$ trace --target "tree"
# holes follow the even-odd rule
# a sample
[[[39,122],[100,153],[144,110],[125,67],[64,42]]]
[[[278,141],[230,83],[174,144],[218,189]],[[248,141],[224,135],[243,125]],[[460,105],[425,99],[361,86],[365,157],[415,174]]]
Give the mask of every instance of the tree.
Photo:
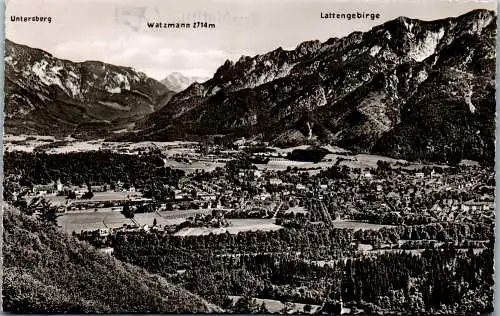
[[[92,199],[94,195],[93,192],[89,191],[88,191],[84,194],[83,194],[82,198],[85,199]]]
[[[284,306],[280,312],[284,314],[287,314],[292,312],[296,309],[296,305],[293,303],[289,302],[285,302],[284,305]]]
[[[377,168],[381,170],[390,170],[391,168],[391,166],[389,162],[381,160],[378,160],[377,163]]]
[[[235,310],[234,312],[239,314],[246,313],[258,313],[261,307],[257,304],[256,300],[247,295],[244,295],[244,296],[240,298],[234,306]]]
[[[442,242],[447,241],[449,237],[447,232],[444,228],[443,230],[439,231],[437,235],[437,240],[442,241]]]
[[[52,225],[57,226],[57,209],[44,199],[40,200],[41,209],[39,218],[44,222]]]
[[[130,219],[134,218],[135,214],[135,212],[129,205],[125,205],[123,208],[122,213],[126,218],[130,218]]]
[[[260,314],[268,314],[269,312],[269,310],[268,310],[266,305],[265,302],[261,302],[263,303],[261,304],[258,312]]]
[[[312,306],[309,304],[305,304],[307,305],[304,305],[303,309],[304,313],[311,313],[312,309]]]
[[[21,212],[25,213],[26,214],[31,215],[33,214],[33,210],[32,208],[28,208],[28,204],[26,200],[23,198],[24,199],[19,199],[13,202],[13,205],[19,208]]]
[[[153,222],[153,226],[154,228],[157,224],[157,222],[156,218],[154,218]]]

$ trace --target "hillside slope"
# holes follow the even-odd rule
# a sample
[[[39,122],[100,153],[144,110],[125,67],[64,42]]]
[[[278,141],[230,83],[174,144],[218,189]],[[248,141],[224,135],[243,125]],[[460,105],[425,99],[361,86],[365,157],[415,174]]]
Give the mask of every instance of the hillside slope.
[[[145,270],[121,262],[107,255],[101,254],[89,246],[59,231],[52,227],[21,214],[15,209],[7,208],[4,215],[3,258],[3,309],[7,312],[30,313],[55,313],[59,312],[82,313],[101,313],[142,312],[167,313],[198,312],[203,313],[221,311],[216,307],[190,293],[167,282],[157,275],[148,274]]]
[[[325,42],[313,41],[301,43],[296,49],[287,51],[280,48],[265,54],[252,57],[243,56],[236,63],[228,61],[218,69],[213,78],[202,84],[196,83],[174,96],[167,106],[149,116],[137,125],[137,133],[128,135],[128,139],[144,139],[165,140],[183,138],[195,138],[206,135],[221,134],[233,137],[246,137],[268,141],[278,145],[292,145],[319,142],[332,144],[363,152],[374,152],[408,159],[443,160],[468,158],[493,162],[495,131],[495,59],[496,17],[493,11],[475,10],[461,16],[433,21],[423,21],[401,17],[378,26],[365,33],[355,32],[343,38],[331,38]]]

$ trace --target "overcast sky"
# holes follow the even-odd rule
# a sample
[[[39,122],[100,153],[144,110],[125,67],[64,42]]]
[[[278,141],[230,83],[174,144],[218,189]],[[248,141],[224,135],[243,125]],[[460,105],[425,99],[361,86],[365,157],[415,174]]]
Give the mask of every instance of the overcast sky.
[[[290,50],[302,41],[318,39],[324,41],[331,37],[342,37],[354,31],[366,31],[376,25],[400,16],[429,20],[459,15],[477,8],[496,9],[494,1],[393,0],[389,1],[275,0],[147,0],[6,0],[6,37],[15,42],[48,51],[57,57],[75,61],[98,60],[122,66],[131,66],[160,81],[169,73],[177,71],[189,76],[211,76],[226,59],[236,60],[242,55],[254,55],[264,53],[280,46]],[[195,21],[215,23],[217,28],[204,30],[186,29],[147,29],[146,21],[175,22],[191,22]],[[321,12],[348,13],[358,11],[380,13],[380,20],[344,20],[320,19]],[[10,16],[52,16],[52,23],[32,23],[10,22]]]

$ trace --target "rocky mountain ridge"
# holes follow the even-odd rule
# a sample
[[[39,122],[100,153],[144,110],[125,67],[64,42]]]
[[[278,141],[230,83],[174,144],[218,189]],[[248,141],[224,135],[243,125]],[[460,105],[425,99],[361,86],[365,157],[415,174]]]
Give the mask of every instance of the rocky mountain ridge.
[[[195,84],[175,95],[167,105],[138,124],[138,131],[126,137],[134,139],[152,139],[159,140],[202,137],[206,135],[221,134],[229,138],[246,137],[268,141],[277,145],[292,145],[300,143],[328,143],[359,151],[381,153],[400,158],[449,161],[464,158],[492,161],[494,155],[495,109],[495,59],[496,15],[493,11],[476,10],[460,16],[433,21],[423,21],[401,17],[378,26],[367,32],[355,32],[343,38],[331,38],[325,42],[311,41],[302,43],[290,52],[279,48],[266,54],[251,57],[243,56],[236,62],[227,61],[218,69],[213,78],[202,84]]]
[[[412,160],[453,161],[465,158],[492,162],[494,158],[495,120],[495,70],[496,16],[494,11],[475,10],[460,16],[432,21],[423,21],[402,17],[377,26],[366,32],[354,32],[344,38],[331,38],[324,42],[315,40],[302,43],[292,50],[276,49],[268,53],[254,56],[243,56],[236,62],[226,61],[209,80],[202,83],[194,82],[176,95],[162,84],[130,68],[95,62],[76,63],[55,58],[48,53],[6,40],[5,125],[6,133],[69,134],[82,134],[92,138],[107,136],[113,131],[130,131],[110,139],[129,140],[155,140],[202,139],[212,135],[221,135],[228,140],[244,137],[268,142],[280,146],[303,144],[331,144],[361,152],[376,153]]]

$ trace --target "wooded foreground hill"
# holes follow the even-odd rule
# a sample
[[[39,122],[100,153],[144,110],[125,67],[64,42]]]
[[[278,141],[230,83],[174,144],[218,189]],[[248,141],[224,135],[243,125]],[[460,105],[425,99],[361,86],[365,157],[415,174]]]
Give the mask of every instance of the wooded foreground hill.
[[[196,312],[201,313],[220,312],[219,308],[210,304],[201,298],[167,282],[161,277],[98,252],[93,248],[59,231],[52,225],[35,220],[8,206],[4,212],[3,275],[3,308],[5,312],[28,313],[117,313],[128,312],[177,313]]]

